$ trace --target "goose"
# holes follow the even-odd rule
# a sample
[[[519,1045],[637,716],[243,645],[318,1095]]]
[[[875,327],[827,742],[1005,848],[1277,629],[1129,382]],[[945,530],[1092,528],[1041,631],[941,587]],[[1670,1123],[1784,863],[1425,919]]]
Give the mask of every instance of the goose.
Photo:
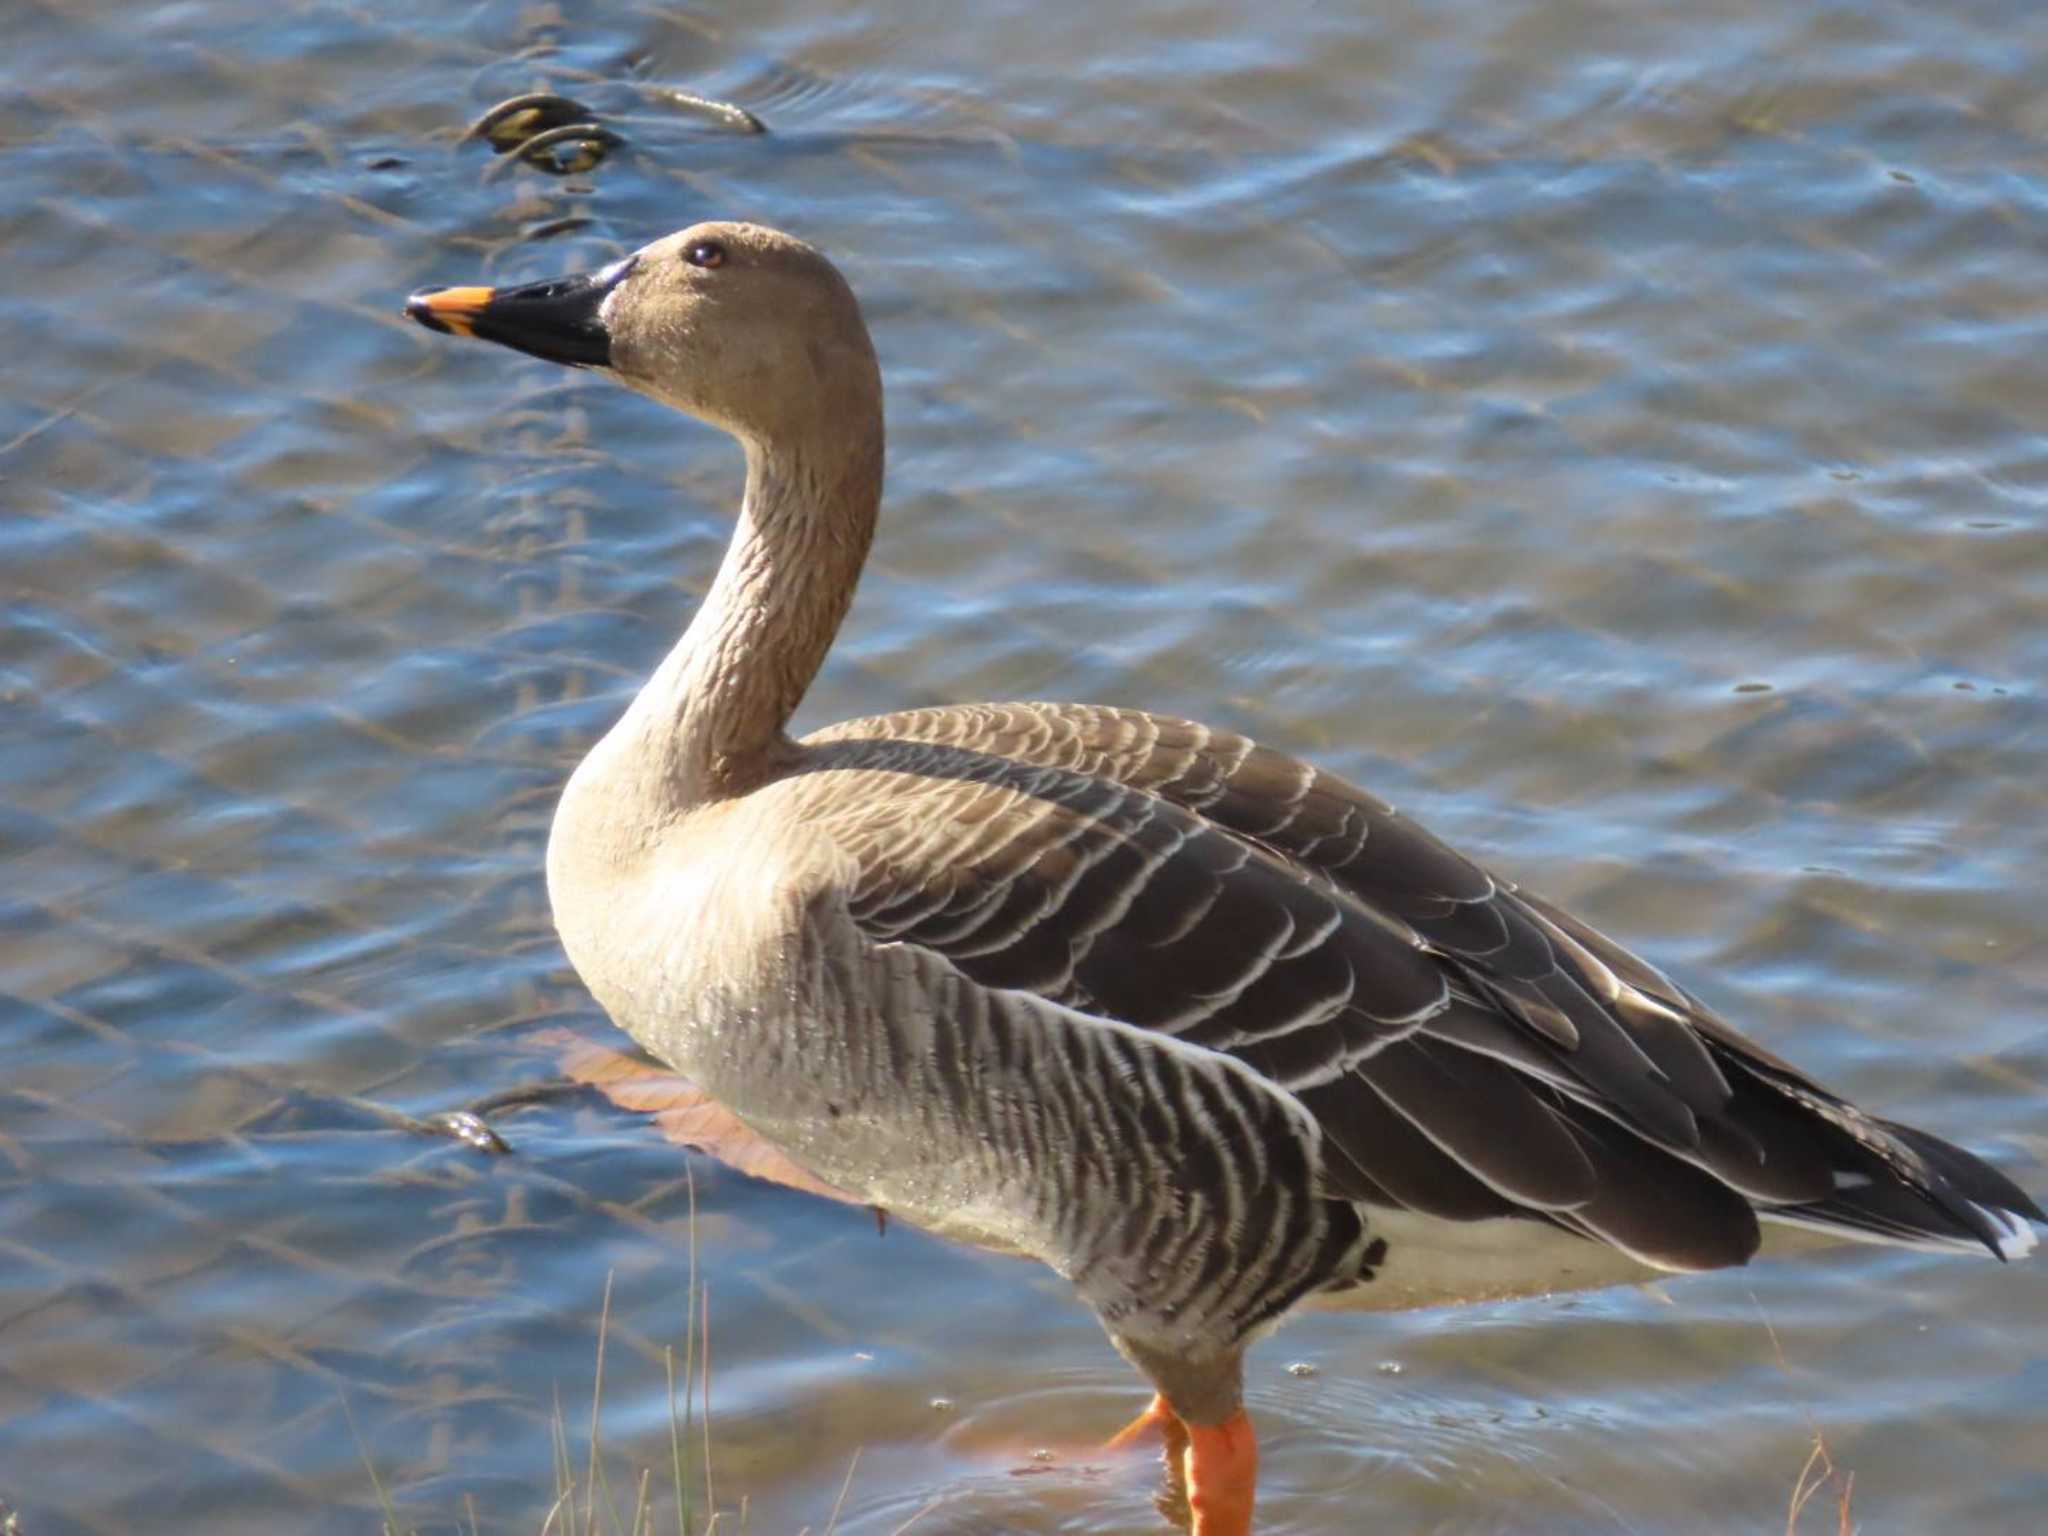
[[[554,919],[573,967],[617,1025],[826,1184],[938,1234],[1034,1256],[1065,1277],[1155,1394],[1116,1445],[1156,1431],[1174,1448],[1195,1536],[1244,1536],[1251,1528],[1258,1451],[1242,1397],[1244,1351],[1299,1303],[1338,1291],[1384,1309],[1505,1298],[1748,1263],[1767,1231],[2021,1257],[2044,1212],[2003,1173],[1934,1135],[1866,1113],[1735,1030],[1661,971],[1563,910],[1483,869],[1365,790],[1242,734],[1129,708],[1031,702],[928,708],[845,722],[796,739],[786,729],[850,608],[884,488],[880,369],[854,291],[828,258],[793,236],[746,222],[709,222],[668,235],[591,274],[520,286],[427,288],[404,307],[423,326],[601,373],[738,439],[747,476],[733,539],[688,629],[565,785],[545,865]]]

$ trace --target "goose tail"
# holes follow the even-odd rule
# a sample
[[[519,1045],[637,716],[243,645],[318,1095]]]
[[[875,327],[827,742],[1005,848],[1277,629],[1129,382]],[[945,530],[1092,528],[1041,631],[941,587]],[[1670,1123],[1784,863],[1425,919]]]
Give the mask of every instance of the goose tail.
[[[1866,1119],[1857,1166],[1837,1167],[1835,1192],[1825,1200],[1759,1211],[1766,1220],[1871,1242],[1939,1251],[1985,1251],[2004,1262],[2032,1254],[2048,1214],[2011,1179],[1977,1156],[1931,1134],[1898,1122]],[[1882,1133],[1882,1143],[1866,1134],[1872,1127]]]

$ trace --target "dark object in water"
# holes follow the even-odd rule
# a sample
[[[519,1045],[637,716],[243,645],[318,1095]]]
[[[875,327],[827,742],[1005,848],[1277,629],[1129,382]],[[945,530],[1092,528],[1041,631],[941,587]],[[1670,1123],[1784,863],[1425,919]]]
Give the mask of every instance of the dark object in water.
[[[507,158],[488,169],[486,179],[499,173],[504,163],[522,162],[553,175],[569,175],[591,170],[625,139],[596,120],[592,109],[574,99],[548,93],[532,93],[502,100],[473,122],[463,135],[463,142],[480,139],[490,144],[496,153]]]
[[[465,130],[461,141],[486,141],[496,153],[557,176],[590,171],[626,139],[599,121],[596,111],[581,101],[554,93],[538,92],[511,97],[489,108]],[[737,132],[760,135],[768,130],[759,118],[743,107],[672,86],[641,87],[644,95],[667,106],[699,114]],[[495,164],[486,175],[497,175],[501,166]]]
[[[592,110],[576,100],[548,93],[529,93],[500,101],[474,121],[465,132],[462,140],[483,139],[501,154],[521,149],[535,136],[547,130],[584,122],[595,122]]]
[[[708,117],[736,131],[751,134],[765,134],[768,130],[766,124],[752,112],[735,104],[667,85],[642,87],[643,94],[664,104]]]

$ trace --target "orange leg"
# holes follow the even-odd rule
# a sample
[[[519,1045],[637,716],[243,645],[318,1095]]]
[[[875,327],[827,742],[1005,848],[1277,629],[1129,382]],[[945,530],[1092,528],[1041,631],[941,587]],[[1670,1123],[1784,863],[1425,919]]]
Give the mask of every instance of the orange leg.
[[[1190,1536],[1250,1536],[1257,1465],[1256,1437],[1247,1413],[1240,1407],[1230,1418],[1215,1426],[1187,1425],[1188,1445],[1182,1464],[1192,1521]]]
[[[1256,1434],[1246,1412],[1241,1408],[1219,1425],[1201,1426],[1186,1423],[1175,1414],[1162,1395],[1155,1395],[1147,1409],[1104,1444],[1103,1450],[1120,1452],[1156,1430],[1165,1435],[1168,1458],[1179,1462],[1192,1525],[1188,1536],[1250,1536],[1257,1466]]]

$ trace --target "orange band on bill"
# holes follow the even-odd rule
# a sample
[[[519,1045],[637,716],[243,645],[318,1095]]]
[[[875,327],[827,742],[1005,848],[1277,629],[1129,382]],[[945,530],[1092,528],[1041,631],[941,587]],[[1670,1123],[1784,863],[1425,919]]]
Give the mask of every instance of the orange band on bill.
[[[474,337],[473,321],[494,296],[495,289],[489,286],[459,286],[445,288],[418,295],[412,303],[427,316],[456,334],[467,337]]]

